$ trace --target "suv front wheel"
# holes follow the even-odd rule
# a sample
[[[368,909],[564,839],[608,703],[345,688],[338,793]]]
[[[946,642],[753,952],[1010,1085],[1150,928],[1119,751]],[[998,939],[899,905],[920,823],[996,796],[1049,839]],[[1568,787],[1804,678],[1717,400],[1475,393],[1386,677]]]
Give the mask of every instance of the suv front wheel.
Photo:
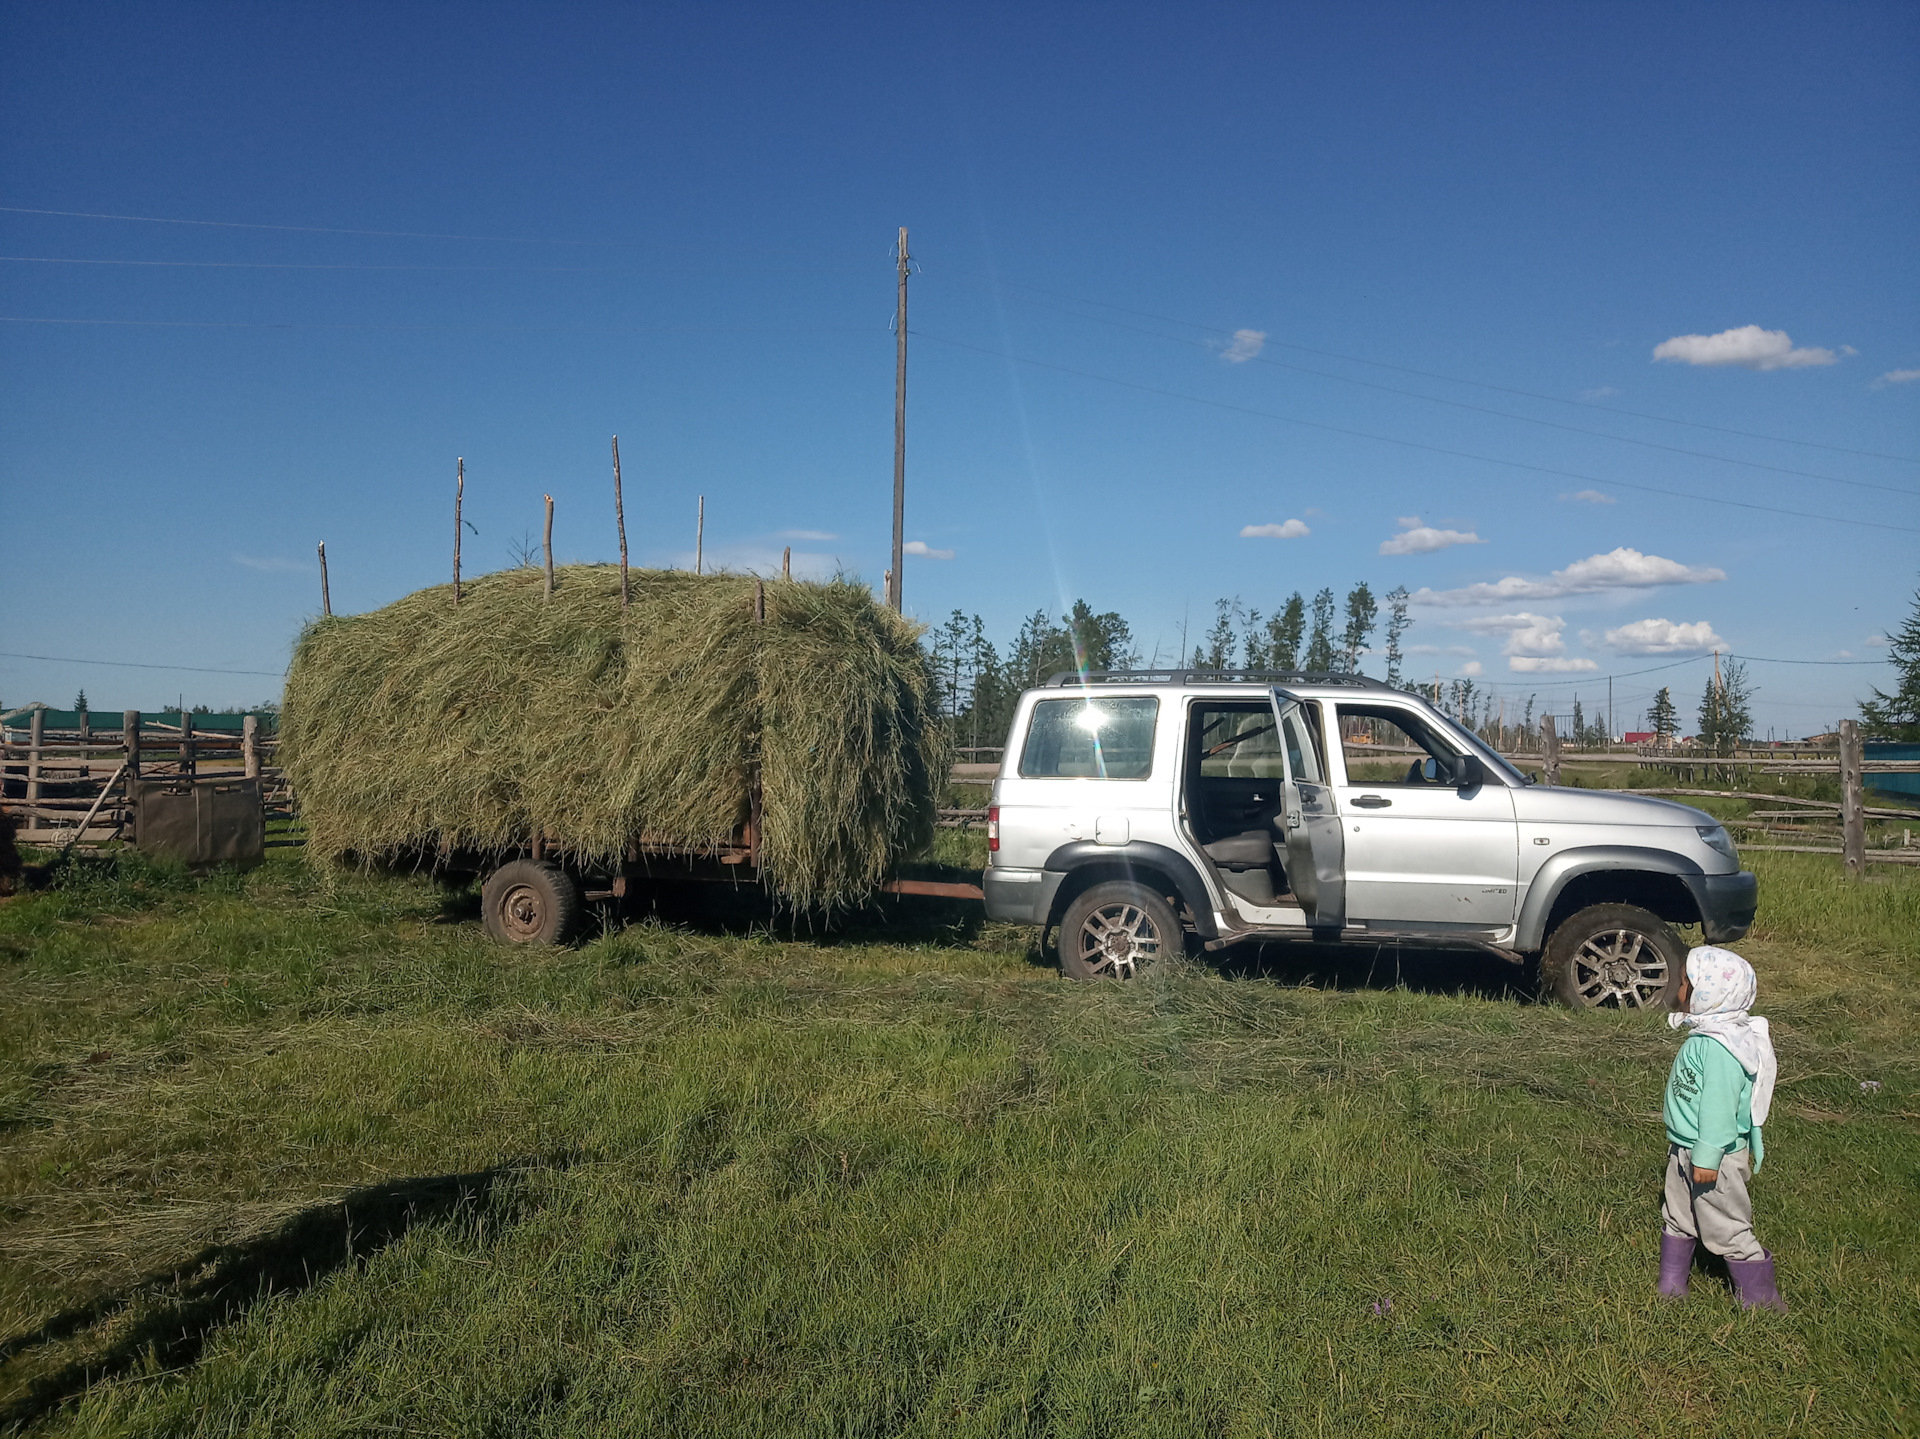
[[[1592,905],[1573,914],[1554,931],[1542,955],[1541,972],[1543,991],[1567,1006],[1577,1008],[1664,1009],[1683,970],[1688,947],[1672,926],[1646,909],[1622,903]]]
[[[1093,885],[1070,902],[1062,919],[1059,947],[1062,974],[1077,980],[1134,978],[1167,956],[1183,952],[1183,936],[1179,921],[1165,899],[1144,886],[1130,881],[1113,881]]]

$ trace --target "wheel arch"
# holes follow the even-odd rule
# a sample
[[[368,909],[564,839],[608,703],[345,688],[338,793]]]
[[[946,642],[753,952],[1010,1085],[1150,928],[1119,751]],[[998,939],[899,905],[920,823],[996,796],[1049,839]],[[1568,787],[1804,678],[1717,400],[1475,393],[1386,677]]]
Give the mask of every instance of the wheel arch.
[[[1048,856],[1043,869],[1066,874],[1053,897],[1045,925],[1056,925],[1073,899],[1094,884],[1115,880],[1137,882],[1165,895],[1177,896],[1193,917],[1194,929],[1205,939],[1217,938],[1212,900],[1194,864],[1169,847],[1139,841],[1119,846],[1079,841],[1060,846]]]
[[[1584,908],[1603,903],[1627,903],[1647,910],[1672,925],[1700,924],[1706,911],[1699,894],[1706,875],[1698,864],[1685,856],[1668,851],[1632,846],[1599,846],[1565,851],[1550,858],[1534,876],[1523,903],[1515,937],[1515,948],[1527,952],[1540,950],[1560,923]]]

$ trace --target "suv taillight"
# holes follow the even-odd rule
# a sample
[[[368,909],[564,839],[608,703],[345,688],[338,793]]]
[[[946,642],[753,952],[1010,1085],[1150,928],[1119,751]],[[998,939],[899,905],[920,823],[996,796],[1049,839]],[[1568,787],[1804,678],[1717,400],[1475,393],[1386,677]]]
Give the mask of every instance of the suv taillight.
[[[987,811],[987,844],[989,852],[997,852],[1000,844],[999,829],[1000,808],[996,805],[990,805]]]

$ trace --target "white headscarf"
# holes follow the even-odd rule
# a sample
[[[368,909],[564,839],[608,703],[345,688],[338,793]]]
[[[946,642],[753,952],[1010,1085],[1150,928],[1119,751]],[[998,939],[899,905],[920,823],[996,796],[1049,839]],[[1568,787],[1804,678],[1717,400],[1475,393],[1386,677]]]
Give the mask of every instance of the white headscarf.
[[[1755,1126],[1765,1125],[1778,1072],[1767,1019],[1747,1013],[1757,994],[1757,979],[1749,963],[1737,953],[1715,946],[1698,946],[1689,951],[1684,969],[1691,986],[1689,1012],[1668,1015],[1671,1028],[1689,1027],[1722,1043],[1755,1081],[1750,1115]]]

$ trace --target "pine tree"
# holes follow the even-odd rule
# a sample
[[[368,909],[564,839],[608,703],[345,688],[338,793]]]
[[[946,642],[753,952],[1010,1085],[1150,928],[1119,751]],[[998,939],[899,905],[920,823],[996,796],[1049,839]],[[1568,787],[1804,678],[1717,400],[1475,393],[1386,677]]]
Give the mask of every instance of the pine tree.
[[[1333,629],[1336,611],[1334,592],[1330,587],[1317,592],[1312,602],[1312,620],[1303,667],[1308,672],[1322,673],[1334,669]]]
[[[89,713],[89,703],[85,692],[82,688],[77,694],[72,707],[75,712],[81,714]]]
[[[1895,668],[1898,682],[1891,694],[1874,687],[1873,698],[1860,704],[1861,727],[1868,736],[1878,739],[1912,742],[1920,741],[1920,592],[1916,592],[1911,612],[1897,633],[1888,636],[1889,661]]]
[[[1735,660],[1728,660],[1717,678],[1708,679],[1699,712],[1701,745],[1711,754],[1730,755],[1741,741],[1747,738],[1752,729],[1751,710],[1752,690],[1743,665]]]
[[[1224,599],[1216,600],[1216,620],[1207,635],[1202,661],[1196,668],[1225,669],[1232,665],[1235,636],[1234,619],[1239,601]]]
[[[1076,600],[1066,618],[1066,628],[1077,656],[1087,670],[1124,670],[1137,663],[1130,625],[1116,612],[1094,613],[1084,600]]]
[[[1267,622],[1267,663],[1273,670],[1294,671],[1300,669],[1300,652],[1305,629],[1305,605],[1300,593],[1296,590],[1288,599],[1280,613]]]
[[[1408,616],[1409,594],[1402,584],[1387,594],[1388,616],[1385,641],[1386,681],[1391,687],[1400,688],[1402,662],[1404,657],[1401,640],[1410,622]]]
[[[1577,695],[1574,701],[1572,731],[1570,738],[1575,746],[1585,745],[1585,728],[1583,707]]]
[[[1359,657],[1368,645],[1376,625],[1378,605],[1370,588],[1363,580],[1351,590],[1347,598],[1345,609],[1346,620],[1342,636],[1341,662],[1344,668],[1351,672],[1359,672]]]
[[[1669,751],[1679,727],[1676,707],[1671,699],[1670,687],[1662,687],[1656,694],[1649,712],[1649,727],[1654,734],[1656,749],[1661,752]]]

